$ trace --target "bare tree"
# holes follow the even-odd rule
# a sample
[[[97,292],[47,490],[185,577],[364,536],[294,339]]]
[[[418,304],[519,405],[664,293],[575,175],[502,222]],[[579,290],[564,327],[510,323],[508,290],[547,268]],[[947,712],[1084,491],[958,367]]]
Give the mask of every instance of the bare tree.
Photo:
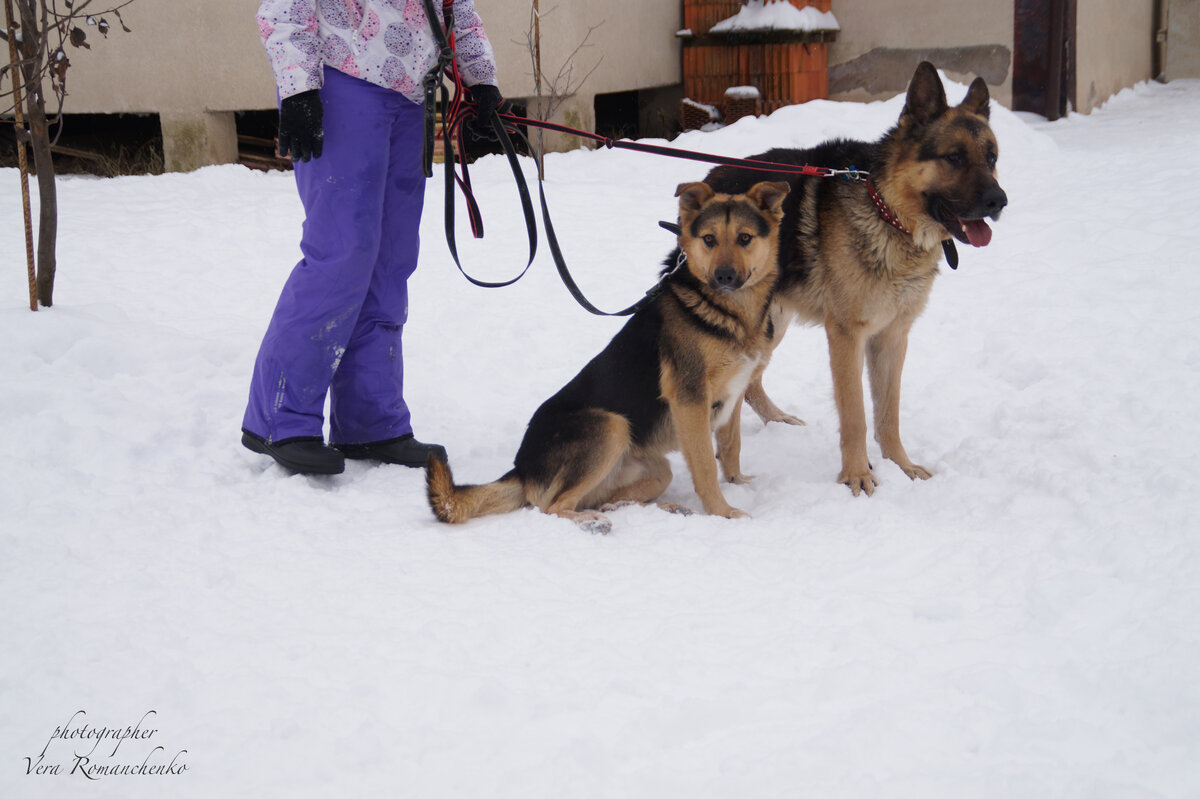
[[[55,273],[58,211],[54,169],[51,150],[61,132],[61,114],[67,93],[66,80],[70,62],[66,48],[90,49],[87,28],[93,28],[106,38],[111,28],[107,15],[112,16],[125,32],[129,32],[119,12],[134,0],[128,0],[97,11],[93,0],[4,0],[7,29],[1,34],[9,43],[12,63],[0,69],[0,81],[6,76],[11,82],[13,103],[6,108],[0,103],[0,114],[13,113],[20,161],[24,164],[24,146],[30,146],[38,182],[40,206],[37,254],[36,289],[37,301],[49,308],[52,304]],[[48,83],[53,97],[49,105],[44,91]],[[25,173],[22,169],[23,192],[27,191]],[[13,4],[17,10],[15,18],[12,11]],[[31,309],[38,306],[31,300]]]
[[[529,26],[526,40],[532,66],[536,100],[536,106],[532,112],[534,118],[544,121],[549,120],[561,105],[578,91],[603,60],[602,56],[586,73],[577,78],[575,71],[575,62],[581,51],[592,46],[587,42],[593,32],[603,25],[603,21],[589,27],[584,37],[566,58],[552,78],[548,78],[542,68],[541,39],[541,19],[547,17],[557,9],[552,7],[543,15],[540,9],[540,0],[532,0]],[[537,156],[539,177],[544,179],[543,154],[543,132],[540,128],[537,133]]]

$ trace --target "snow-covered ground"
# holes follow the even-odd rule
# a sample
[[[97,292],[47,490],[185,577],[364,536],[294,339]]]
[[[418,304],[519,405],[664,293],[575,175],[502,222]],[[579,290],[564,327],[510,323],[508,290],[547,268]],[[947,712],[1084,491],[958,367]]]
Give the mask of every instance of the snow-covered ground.
[[[297,258],[301,210],[289,175],[225,167],[154,177],[61,179],[60,273],[54,309],[27,311],[16,172],[0,170],[0,295],[2,468],[0,482],[0,796],[9,797],[1076,797],[1200,797],[1200,509],[1193,462],[1200,426],[1200,224],[1200,81],[1127,89],[1095,113],[1049,124],[993,108],[1009,205],[987,249],[962,248],[958,272],[944,271],[910,344],[902,418],[909,453],[937,474],[915,484],[871,448],[881,486],[869,500],[838,486],[837,425],[822,331],[792,329],[765,377],[769,393],[809,426],[764,425],[747,413],[742,464],[757,479],[724,492],[753,518],[732,521],[635,507],[616,511],[607,538],[529,510],[450,529],[432,520],[419,471],[354,462],[337,478],[293,477],[238,444],[252,358],[283,280]],[[491,480],[508,468],[530,413],[606,342],[622,322],[589,316],[571,302],[543,250],[528,278],[509,290],[477,290],[456,274],[442,239],[440,174],[429,184],[423,251],[406,339],[410,399],[419,437],[445,443],[460,480]],[[549,158],[547,189],[566,256],[591,299],[614,310],[641,295],[673,242],[656,221],[675,217],[675,184],[702,176],[704,166],[635,153],[578,151]],[[874,139],[897,118],[903,99],[866,105],[813,102],[676,142],[736,156],[843,135]],[[489,231],[482,245],[459,235],[466,262],[482,277],[501,278],[523,263],[523,233],[505,163],[492,157],[472,168]],[[167,765],[182,774],[80,774],[82,767]],[[139,724],[142,737],[120,741],[54,737]],[[698,506],[679,459],[668,499]]]

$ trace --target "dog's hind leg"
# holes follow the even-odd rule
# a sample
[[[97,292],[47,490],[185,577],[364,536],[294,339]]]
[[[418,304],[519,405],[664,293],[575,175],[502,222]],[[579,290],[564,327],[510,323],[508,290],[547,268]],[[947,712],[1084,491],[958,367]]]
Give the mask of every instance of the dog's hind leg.
[[[637,463],[640,473],[637,479],[621,487],[617,488],[604,506],[605,509],[628,504],[646,504],[654,501],[666,490],[672,479],[671,465],[665,455],[656,453],[638,458]]]
[[[901,441],[899,431],[899,416],[901,377],[906,354],[908,333],[912,323],[912,319],[901,319],[894,322],[871,339],[867,346],[867,366],[875,414],[875,435],[884,457],[893,461],[912,479],[927,479],[933,475],[924,467],[911,462]]]
[[[600,503],[608,499],[602,487],[626,454],[630,444],[630,430],[628,421],[620,415],[596,409],[588,409],[570,415],[569,422],[576,434],[557,446],[557,452],[550,454],[559,464],[552,494],[544,495],[539,505],[543,512],[571,519],[581,526],[593,532],[609,532],[612,524],[601,514],[595,511],[579,509],[585,498]]]
[[[787,413],[777,406],[766,393],[762,383],[761,374],[752,381],[747,390],[745,397],[746,401],[764,423],[779,422],[795,425],[806,425],[805,421],[793,415]]]
[[[762,381],[763,374],[770,360],[769,354],[755,371],[745,394],[746,401],[764,423],[779,422],[795,425],[806,425],[803,420],[780,409],[765,392]],[[777,349],[793,317],[789,314],[773,314],[774,334],[772,353]]]
[[[743,397],[738,397],[733,403],[733,407],[727,422],[716,431],[716,457],[724,477],[728,482],[736,484],[746,484],[753,478],[743,474],[740,469],[741,427],[741,407],[743,403]]]

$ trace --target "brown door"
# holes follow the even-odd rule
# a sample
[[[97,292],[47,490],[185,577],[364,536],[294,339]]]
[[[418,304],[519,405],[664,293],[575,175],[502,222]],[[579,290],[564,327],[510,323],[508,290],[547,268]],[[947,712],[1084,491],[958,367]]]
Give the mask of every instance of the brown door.
[[[1065,115],[1069,107],[1075,106],[1075,44],[1076,0],[1015,0],[1013,74],[1013,110],[1037,112],[1052,120]]]

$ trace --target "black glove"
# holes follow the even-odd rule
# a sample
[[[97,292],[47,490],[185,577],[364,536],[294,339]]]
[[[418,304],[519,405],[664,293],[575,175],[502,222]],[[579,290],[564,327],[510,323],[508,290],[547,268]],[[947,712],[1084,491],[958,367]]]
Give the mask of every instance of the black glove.
[[[317,90],[313,89],[284,98],[280,103],[278,145],[278,151],[281,156],[288,157],[293,161],[307,161],[311,158],[319,158],[322,152],[323,142],[323,107]]]
[[[493,114],[498,111],[506,111],[509,105],[508,101],[503,101],[499,89],[495,86],[488,84],[480,84],[469,87],[472,101],[476,104],[475,115],[465,122],[466,132],[476,139],[494,141],[498,141],[499,137],[492,124]]]

